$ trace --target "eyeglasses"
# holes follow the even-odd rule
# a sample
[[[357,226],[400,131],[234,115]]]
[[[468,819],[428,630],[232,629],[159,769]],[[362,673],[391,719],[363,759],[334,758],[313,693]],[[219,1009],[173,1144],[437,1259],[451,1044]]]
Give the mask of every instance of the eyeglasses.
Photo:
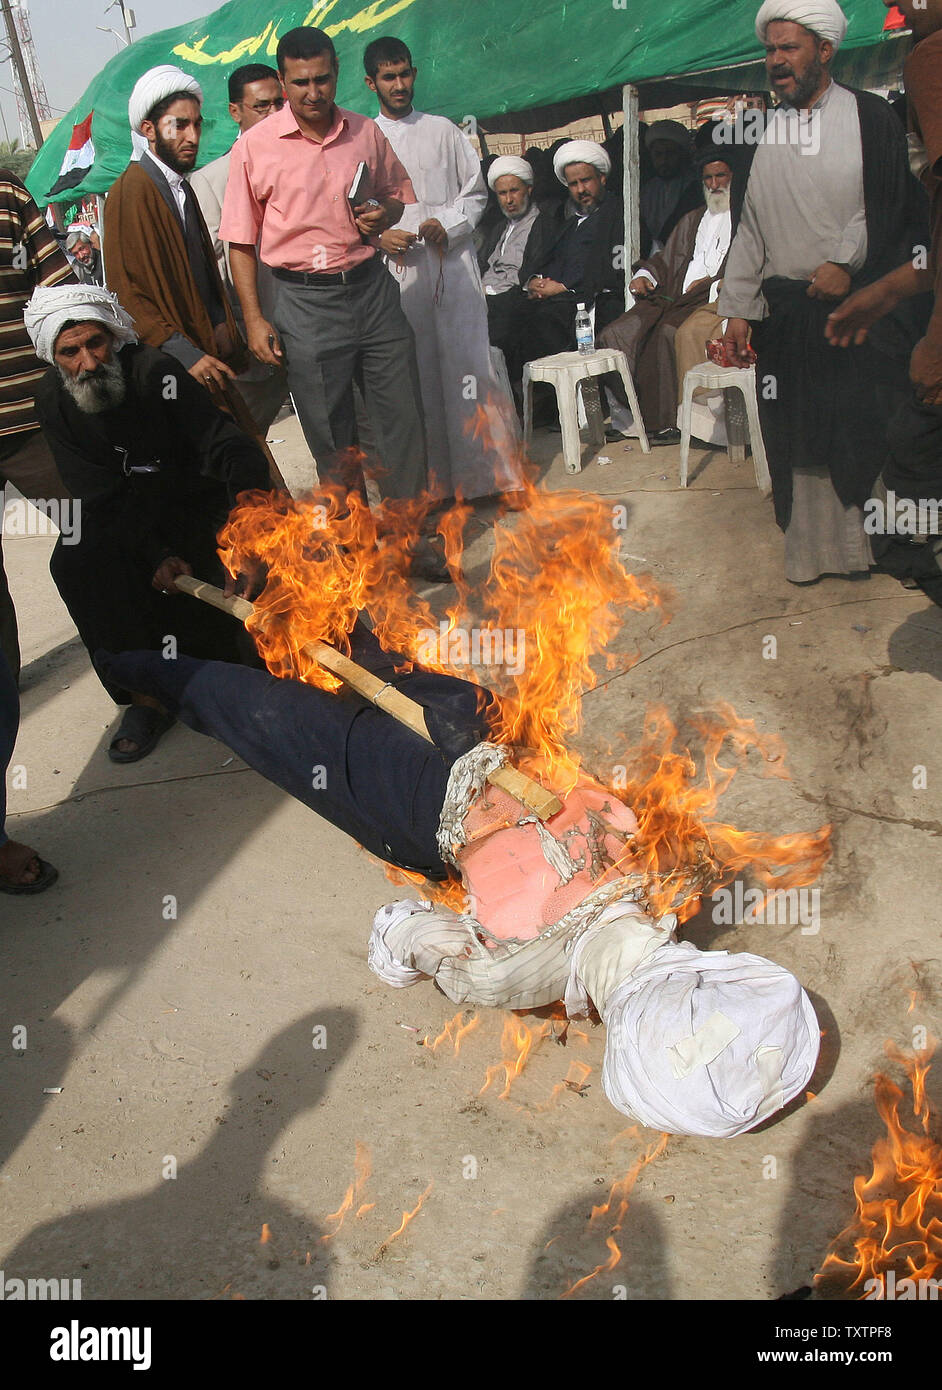
[[[273,109],[280,112],[286,102],[283,96],[269,101],[262,101],[255,104],[249,108],[261,115],[266,115]]]

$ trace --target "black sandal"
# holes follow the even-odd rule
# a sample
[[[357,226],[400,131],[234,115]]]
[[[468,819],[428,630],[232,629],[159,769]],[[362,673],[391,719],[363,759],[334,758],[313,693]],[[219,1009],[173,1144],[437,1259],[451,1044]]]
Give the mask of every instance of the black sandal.
[[[173,717],[150,706],[131,705],[125,713],[120,726],[109,746],[108,755],[110,760],[116,763],[130,763],[140,760],[152,752],[161,737],[175,722]],[[139,746],[133,752],[119,751],[115,745],[122,740],[130,740]]]
[[[43,860],[39,855],[34,852],[31,857],[36,859],[40,870],[39,876],[35,881],[27,883],[16,883],[0,878],[0,892],[12,895],[30,895],[40,893],[57,881],[58,877],[58,870],[47,861]]]

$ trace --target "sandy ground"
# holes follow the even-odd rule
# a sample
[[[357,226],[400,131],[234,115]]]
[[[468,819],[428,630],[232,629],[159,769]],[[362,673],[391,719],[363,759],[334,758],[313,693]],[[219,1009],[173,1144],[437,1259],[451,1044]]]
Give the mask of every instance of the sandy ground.
[[[430,984],[394,992],[368,972],[364,951],[374,909],[400,894],[356,844],[247,770],[222,746],[177,727],[146,762],[116,767],[104,755],[115,710],[97,682],[46,570],[52,539],[38,536],[4,542],[24,643],[23,709],[8,827],[58,865],[60,883],[36,900],[0,897],[3,1047],[0,1051],[0,1266],[7,1277],[80,1277],[83,1298],[554,1299],[606,1261],[612,1218],[588,1219],[658,1135],[630,1128],[600,1092],[601,1028],[542,1040],[505,1100],[483,1082],[499,1057],[503,1015],[483,1012],[456,1057],[451,1046],[427,1047],[456,1011]],[[756,950],[793,969],[813,995],[826,1036],[815,1094],[760,1131],[726,1142],[676,1138],[640,1174],[618,1238],[622,1259],[576,1292],[580,1298],[771,1299],[808,1282],[853,1209],[852,1182],[883,1128],[873,1104],[873,1072],[885,1063],[884,1040],[910,1045],[914,1027],[937,1019],[941,976],[938,899],[942,770],[939,742],[942,612],[883,576],[796,588],[783,581],[782,542],[747,464],[734,467],[722,452],[694,456],[690,490],[678,490],[678,450],[611,445],[574,480],[563,472],[557,435],[538,433],[534,448],[550,487],[590,488],[628,508],[622,555],[678,592],[670,625],[629,614],[618,648],[641,650],[640,662],[584,697],[585,749],[600,772],[638,737],[647,706],[661,702],[676,718],[723,701],[785,740],[791,780],[777,778],[754,756],[721,802],[722,816],[740,827],[783,832],[834,824],[836,851],[820,882],[820,931],[789,925],[717,926],[708,905],[685,931],[700,946]],[[311,482],[295,421],[274,426],[275,451],[295,488]],[[551,1096],[574,1060],[591,1067],[585,1091]],[[486,561],[486,532],[470,554],[472,568]],[[348,1198],[358,1144],[364,1178]],[[389,1239],[426,1192],[421,1209],[398,1239]]]

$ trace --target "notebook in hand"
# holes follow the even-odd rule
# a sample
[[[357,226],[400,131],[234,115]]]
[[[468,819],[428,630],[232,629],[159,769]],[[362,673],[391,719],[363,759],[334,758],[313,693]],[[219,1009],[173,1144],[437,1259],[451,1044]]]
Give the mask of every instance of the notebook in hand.
[[[347,196],[351,207],[354,208],[364,203],[369,183],[369,172],[367,164],[361,161],[358,166]]]

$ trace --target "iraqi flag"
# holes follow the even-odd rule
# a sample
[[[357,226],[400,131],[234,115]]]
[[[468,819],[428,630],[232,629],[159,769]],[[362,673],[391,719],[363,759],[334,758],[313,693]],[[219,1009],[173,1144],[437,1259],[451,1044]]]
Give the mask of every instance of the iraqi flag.
[[[59,177],[48,193],[48,198],[54,198],[59,194],[78,186],[90,171],[95,159],[95,150],[91,134],[92,123],[94,112],[92,111],[81,123],[73,127],[72,136],[61,166]]]

